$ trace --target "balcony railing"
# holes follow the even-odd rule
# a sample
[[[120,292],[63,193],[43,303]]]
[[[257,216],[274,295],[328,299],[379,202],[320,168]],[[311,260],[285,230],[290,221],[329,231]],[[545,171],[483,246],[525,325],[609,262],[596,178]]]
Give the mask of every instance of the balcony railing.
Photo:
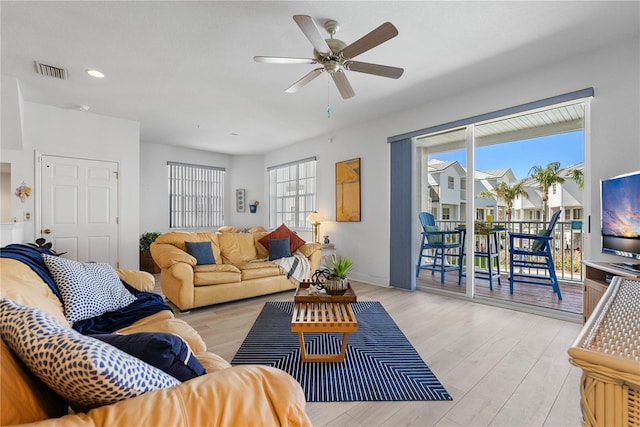
[[[554,228],[553,254],[558,280],[572,282],[581,282],[584,277],[584,270],[582,262],[582,252],[584,236],[580,221],[559,221]],[[500,257],[500,270],[502,274],[508,275],[509,271],[508,255],[509,251],[509,239],[507,233],[512,232],[516,233],[535,234],[547,228],[547,224],[539,221],[494,221],[493,224],[504,226],[506,232],[499,233]],[[443,220],[437,222],[441,230],[454,230],[462,221]],[[476,268],[485,268],[486,259],[475,259]],[[546,275],[546,271],[542,270],[538,272],[534,270],[532,274]],[[476,238],[476,245],[482,245],[481,241]]]

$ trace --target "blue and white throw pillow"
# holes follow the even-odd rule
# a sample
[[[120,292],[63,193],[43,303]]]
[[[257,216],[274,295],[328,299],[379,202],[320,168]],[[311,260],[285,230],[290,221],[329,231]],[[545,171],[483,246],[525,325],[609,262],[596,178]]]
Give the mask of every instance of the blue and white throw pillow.
[[[162,371],[101,341],[81,334],[63,325],[51,315],[39,309],[22,305],[3,297],[0,301],[0,336],[36,376],[62,397],[77,411],[84,411],[96,407],[106,405],[130,398],[155,390],[179,385],[179,381]]]
[[[61,293],[67,320],[71,323],[102,315],[107,312],[118,310],[127,306],[137,299],[124,286],[113,267],[105,263],[83,263],[59,257],[43,254],[42,257],[54,280]]]

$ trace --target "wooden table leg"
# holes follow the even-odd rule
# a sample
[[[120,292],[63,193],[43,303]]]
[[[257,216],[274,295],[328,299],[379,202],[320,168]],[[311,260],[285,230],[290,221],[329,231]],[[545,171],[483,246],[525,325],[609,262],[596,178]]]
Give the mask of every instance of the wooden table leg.
[[[303,362],[343,362],[345,358],[348,341],[348,332],[343,333],[343,336],[340,353],[336,354],[307,354],[304,341],[304,332],[298,332],[298,336],[300,345],[301,353],[301,358]]]

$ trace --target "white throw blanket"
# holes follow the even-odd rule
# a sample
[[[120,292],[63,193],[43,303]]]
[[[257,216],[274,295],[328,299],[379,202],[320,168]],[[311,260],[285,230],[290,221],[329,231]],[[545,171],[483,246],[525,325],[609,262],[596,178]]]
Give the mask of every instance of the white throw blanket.
[[[271,261],[279,266],[283,273],[287,274],[287,278],[294,279],[298,282],[300,282],[304,279],[308,279],[310,272],[310,264],[308,259],[298,251],[295,251],[291,257],[286,257],[273,260]]]

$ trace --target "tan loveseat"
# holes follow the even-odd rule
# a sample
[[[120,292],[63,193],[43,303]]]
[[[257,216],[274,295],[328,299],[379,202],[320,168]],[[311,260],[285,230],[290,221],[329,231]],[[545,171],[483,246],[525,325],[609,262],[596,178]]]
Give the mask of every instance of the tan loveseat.
[[[22,424],[56,426],[178,426],[311,425],[304,411],[305,399],[300,385],[285,372],[264,366],[246,365],[233,367],[221,357],[206,351],[205,343],[195,330],[185,322],[175,318],[171,311],[165,310],[142,319],[117,332],[124,334],[155,331],[172,333],[183,337],[208,373],[168,388],[152,391],[142,395],[81,413],[70,414],[66,403],[31,373],[3,340],[0,340],[0,425]],[[61,322],[67,324],[61,303],[44,281],[27,265],[15,259],[0,258],[0,291],[2,297],[48,312]],[[120,277],[139,290],[147,291],[154,288],[154,277],[147,273],[134,271],[117,271]]]
[[[195,233],[173,232],[161,234],[150,247],[153,259],[161,269],[161,286],[163,294],[182,311],[194,308],[295,289],[297,285],[282,269],[272,262],[266,261],[270,252],[258,241],[269,234],[261,227],[242,232],[238,228],[226,227],[216,232],[199,232]],[[192,242],[211,242],[215,263],[211,265],[197,265],[196,258],[186,253],[185,241]],[[297,250],[309,260],[311,273],[316,270],[322,258],[320,243],[305,243]]]

